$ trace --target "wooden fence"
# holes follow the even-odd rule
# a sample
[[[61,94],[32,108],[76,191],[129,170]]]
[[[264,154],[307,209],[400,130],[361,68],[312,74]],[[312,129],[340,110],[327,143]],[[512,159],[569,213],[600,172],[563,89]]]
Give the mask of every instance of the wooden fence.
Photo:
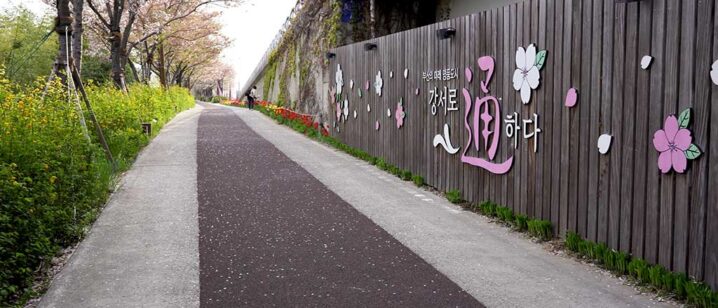
[[[491,200],[533,217],[552,220],[559,235],[571,229],[590,239],[688,274],[718,288],[718,91],[710,77],[711,65],[718,57],[717,0],[648,0],[626,3],[610,0],[532,0],[335,49],[330,65],[333,79],[341,68],[342,93],[339,100],[342,113],[331,133],[347,143],[425,177],[427,183],[442,190],[459,189],[469,202]],[[703,154],[688,162],[687,170],[682,174],[682,158],[670,155],[684,155],[686,134],[682,132],[683,141],[669,140],[667,167],[674,168],[664,175],[658,167],[659,154],[653,139],[671,114],[677,116],[690,106],[692,116],[687,127],[692,133],[690,140]],[[540,85],[531,91],[530,103],[524,104],[514,85],[517,49],[532,44],[547,55],[540,71]],[[451,155],[441,145],[433,147],[433,140],[444,132],[444,123],[449,125],[451,145],[461,150]],[[598,152],[597,141],[602,134],[612,135],[611,149],[605,155]],[[578,100],[573,109],[564,105],[569,88],[577,88]],[[406,115],[401,128],[397,128],[396,110],[398,101],[402,100]],[[488,55],[496,62],[488,88],[483,92],[481,82],[487,80],[491,60],[483,57]],[[456,28],[455,36],[444,39],[437,37],[437,29]],[[509,115],[522,128],[508,138]],[[433,116],[431,102],[433,94],[441,94],[435,103],[446,99]],[[382,96],[376,94],[375,83],[378,71],[382,73]],[[645,55],[653,58],[647,69],[641,67],[643,59]],[[676,131],[668,127],[663,135],[664,143]],[[489,151],[495,138],[500,138],[494,155]],[[500,164],[509,162],[510,170],[502,175]],[[472,101],[467,104],[463,89],[468,91]]]

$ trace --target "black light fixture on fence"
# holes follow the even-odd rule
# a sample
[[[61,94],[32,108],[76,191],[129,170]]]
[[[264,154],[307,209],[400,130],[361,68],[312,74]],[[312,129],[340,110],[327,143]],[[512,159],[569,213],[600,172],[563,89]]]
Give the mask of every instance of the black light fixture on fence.
[[[449,38],[454,37],[456,33],[456,29],[452,27],[447,27],[449,28],[445,28],[437,30],[437,37],[440,39],[445,39]]]
[[[378,48],[377,44],[373,43],[365,43],[364,46],[364,50],[366,51],[368,51],[373,50]]]
[[[326,58],[329,59],[335,58],[336,56],[336,54],[332,52],[327,52],[326,54]]]

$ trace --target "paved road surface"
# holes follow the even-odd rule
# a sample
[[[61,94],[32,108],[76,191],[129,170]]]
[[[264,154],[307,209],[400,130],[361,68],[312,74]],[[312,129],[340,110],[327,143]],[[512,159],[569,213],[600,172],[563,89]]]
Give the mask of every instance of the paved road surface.
[[[484,217],[458,209],[442,198],[416,188],[361,161],[320,144],[279,125],[253,110],[204,105],[183,113],[170,123],[139,157],[91,231],[41,301],[40,307],[198,307],[331,306],[476,307],[484,304],[491,307],[665,307],[609,275],[573,261],[549,253],[510,230],[488,222]]]
[[[267,141],[255,133],[229,109],[211,107],[200,116],[197,147],[198,169],[200,280],[200,299],[203,307],[307,306],[341,307],[349,305],[371,307],[385,306],[430,307],[475,307],[480,305],[475,299],[343,200]]]

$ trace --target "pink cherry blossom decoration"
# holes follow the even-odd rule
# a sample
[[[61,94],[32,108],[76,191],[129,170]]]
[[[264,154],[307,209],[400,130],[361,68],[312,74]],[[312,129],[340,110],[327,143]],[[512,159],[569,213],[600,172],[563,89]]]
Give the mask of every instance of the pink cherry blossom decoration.
[[[404,122],[405,114],[403,106],[403,98],[397,105],[396,111],[395,112],[395,116],[397,128],[401,128],[403,126]]]
[[[466,67],[465,70],[465,75],[468,83],[471,83],[473,78],[473,74],[470,68],[468,67]]]
[[[571,108],[575,106],[577,102],[578,96],[577,90],[574,88],[572,88],[568,90],[565,101],[565,106]]]
[[[380,125],[379,121],[376,121],[375,125],[375,129],[378,131],[380,129]]]
[[[667,173],[672,169],[679,173],[684,173],[687,167],[687,158],[684,152],[691,147],[692,139],[691,133],[688,129],[679,127],[678,119],[673,114],[665,120],[664,128],[655,132],[653,140],[654,147],[660,154],[658,160],[658,166],[662,173]]]

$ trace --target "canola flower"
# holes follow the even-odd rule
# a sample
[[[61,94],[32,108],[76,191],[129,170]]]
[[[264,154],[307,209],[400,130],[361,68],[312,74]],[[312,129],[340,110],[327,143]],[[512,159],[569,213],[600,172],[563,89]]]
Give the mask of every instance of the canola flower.
[[[33,274],[41,264],[47,264],[59,249],[80,239],[106,199],[113,175],[112,169],[97,141],[91,123],[87,117],[91,142],[84,138],[80,118],[88,114],[78,114],[72,97],[68,98],[66,90],[57,82],[50,84],[45,92],[46,80],[39,78],[34,85],[23,87],[9,82],[0,70],[0,203],[0,261],[0,306],[10,305],[11,298],[22,295],[32,282]],[[129,88],[129,94],[116,90],[111,86],[87,85],[89,98],[112,151],[122,170],[127,168],[143,146],[149,142],[150,137],[143,134],[140,124],[152,121],[154,134],[177,113],[194,106],[194,100],[187,89],[177,88],[164,89],[135,84]]]

